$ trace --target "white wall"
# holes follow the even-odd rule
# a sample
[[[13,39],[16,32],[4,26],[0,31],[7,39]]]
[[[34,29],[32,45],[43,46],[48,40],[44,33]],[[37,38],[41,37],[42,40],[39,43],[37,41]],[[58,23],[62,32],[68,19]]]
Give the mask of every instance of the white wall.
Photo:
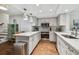
[[[26,18],[29,20],[24,20],[24,19],[23,15],[11,15],[9,19],[10,19],[10,23],[13,23],[13,19],[16,19],[17,24],[19,24],[19,32],[26,31],[27,32],[28,31],[32,31],[32,24],[33,26],[35,21],[33,22],[29,22],[31,21],[30,18]],[[31,18],[36,20],[36,18],[32,18],[34,17]]]
[[[3,31],[3,32],[7,32],[8,27],[7,26],[9,22],[9,15],[4,13],[0,13],[0,24],[2,23],[4,23],[2,26],[0,25],[0,32]]]

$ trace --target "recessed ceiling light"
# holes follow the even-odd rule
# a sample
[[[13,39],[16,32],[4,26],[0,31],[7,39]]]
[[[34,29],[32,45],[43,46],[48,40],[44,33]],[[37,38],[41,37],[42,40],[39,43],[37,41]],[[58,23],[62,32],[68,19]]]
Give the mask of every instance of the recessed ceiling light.
[[[49,11],[54,11],[51,9],[49,9]]]
[[[65,9],[66,12],[70,10],[66,9]]]
[[[8,9],[2,6],[0,6],[0,9],[3,10],[8,10]]]
[[[42,10],[39,11],[42,12]]]

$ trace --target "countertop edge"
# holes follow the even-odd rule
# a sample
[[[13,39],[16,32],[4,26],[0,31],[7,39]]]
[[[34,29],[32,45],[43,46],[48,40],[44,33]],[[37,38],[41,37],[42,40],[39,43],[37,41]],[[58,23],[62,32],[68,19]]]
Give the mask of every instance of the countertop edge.
[[[66,38],[62,36],[61,34],[63,33],[60,32],[55,32],[55,34],[56,34],[62,38],[62,40],[63,40],[68,44],[79,53],[79,49],[76,48],[67,41],[68,40],[69,40],[69,39]],[[66,41],[65,39],[66,39],[67,39]],[[71,40],[73,40],[72,38]],[[65,33],[64,32],[64,34],[65,34]]]

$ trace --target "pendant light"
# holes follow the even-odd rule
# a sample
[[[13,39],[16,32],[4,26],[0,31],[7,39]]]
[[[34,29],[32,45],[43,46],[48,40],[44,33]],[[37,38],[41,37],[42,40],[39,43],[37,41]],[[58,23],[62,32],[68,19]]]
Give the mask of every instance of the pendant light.
[[[24,8],[24,12],[25,10],[24,15],[24,20],[28,20],[27,11],[28,10]]]
[[[30,15],[30,22],[34,22],[33,21],[32,13],[28,14]]]

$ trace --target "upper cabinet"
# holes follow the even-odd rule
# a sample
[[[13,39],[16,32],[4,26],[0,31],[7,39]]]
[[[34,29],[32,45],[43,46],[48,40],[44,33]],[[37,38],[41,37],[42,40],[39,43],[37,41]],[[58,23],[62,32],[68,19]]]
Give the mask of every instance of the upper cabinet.
[[[49,26],[56,26],[57,24],[57,19],[54,17],[50,17],[52,18],[38,18],[38,26],[41,26],[42,23],[49,23]]]
[[[37,26],[37,18],[35,17],[33,17],[33,21],[32,26]]]
[[[37,18],[34,16],[29,16],[28,20],[32,25],[33,26],[37,26]]]
[[[29,22],[33,22],[33,20],[34,20],[32,16],[29,16],[28,22],[29,20]]]
[[[63,14],[62,14],[58,16],[58,25],[63,26],[61,25],[66,25],[66,16]]]
[[[71,18],[71,14],[69,13],[63,13],[65,14],[60,14],[58,17],[58,25],[60,26],[64,26],[64,31],[66,32],[70,31],[72,19]]]

